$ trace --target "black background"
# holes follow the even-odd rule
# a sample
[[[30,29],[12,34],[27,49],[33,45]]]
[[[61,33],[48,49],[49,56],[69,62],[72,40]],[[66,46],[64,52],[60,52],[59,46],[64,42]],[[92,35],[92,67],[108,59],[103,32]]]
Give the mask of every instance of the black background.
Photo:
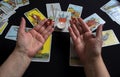
[[[94,13],[96,13],[103,18],[106,22],[107,23],[103,26],[103,30],[113,29],[113,30],[117,36],[117,37],[120,41],[120,25],[117,24],[110,19],[108,15],[101,11],[100,8],[102,6],[110,0],[30,0],[30,4],[26,6],[20,8],[16,10],[16,13],[9,18],[9,23],[7,27],[2,35],[0,35],[0,65],[5,61],[12,52],[14,49],[16,41],[8,40],[4,38],[6,34],[11,26],[12,25],[19,25],[20,23],[21,17],[25,17],[24,14],[26,12],[34,8],[38,8],[47,18],[46,7],[46,3],[54,3],[59,2],[63,11],[66,11],[69,4],[74,4],[78,5],[83,6],[82,18],[85,18]],[[35,62],[31,62],[31,63],[27,70],[24,74],[23,77],[49,77],[47,76],[54,77],[67,77],[71,76],[75,77],[77,76],[81,77],[85,77],[85,73],[84,72],[83,67],[73,67],[69,66],[69,53],[70,49],[69,42],[70,41],[69,36],[70,38],[69,33],[67,33],[53,32],[52,47],[51,51],[51,55],[50,62],[48,63],[44,63],[38,62],[40,63]],[[109,72],[110,72],[111,77],[120,77],[120,45],[113,45],[115,46],[111,46],[102,48],[102,53],[103,59]],[[32,27],[32,26],[26,18],[27,23],[27,27]],[[13,69],[14,71],[14,68]]]

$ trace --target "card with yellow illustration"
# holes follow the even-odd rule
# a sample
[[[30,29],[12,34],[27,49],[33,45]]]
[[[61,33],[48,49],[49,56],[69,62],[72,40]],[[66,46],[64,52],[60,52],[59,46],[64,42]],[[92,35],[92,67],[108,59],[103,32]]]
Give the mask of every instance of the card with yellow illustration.
[[[51,47],[52,35],[50,36],[49,37],[45,43],[40,51],[36,54],[32,60],[34,62],[49,62],[50,61],[50,57]]]
[[[37,8],[35,8],[29,11],[24,13],[24,14],[33,26],[37,25],[39,23],[46,18]]]
[[[103,46],[104,47],[114,45],[119,44],[119,41],[116,36],[113,30],[105,30],[107,31],[103,31],[102,34]]]

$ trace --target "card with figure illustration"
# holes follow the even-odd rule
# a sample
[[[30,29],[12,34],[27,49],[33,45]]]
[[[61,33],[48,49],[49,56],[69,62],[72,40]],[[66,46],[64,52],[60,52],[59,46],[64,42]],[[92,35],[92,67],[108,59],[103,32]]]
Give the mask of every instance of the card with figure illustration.
[[[24,14],[33,26],[37,25],[46,18],[37,8],[35,8],[29,11],[24,13]]]
[[[106,23],[98,14],[95,13],[86,18],[84,20],[90,28],[92,32],[93,31],[96,30],[98,26],[102,24],[102,25]]]
[[[50,3],[46,4],[47,13],[47,17],[50,19],[54,20],[55,22],[56,13],[57,11],[61,11],[61,8],[60,3]]]
[[[116,36],[113,30],[110,29],[110,30],[103,31],[102,34],[103,46],[104,47],[114,45],[119,44],[119,41]]]
[[[70,12],[71,12],[71,17],[74,18],[79,18],[81,16],[83,8],[84,7],[72,4],[69,4],[67,11]]]
[[[43,46],[33,58],[32,61],[35,62],[50,62],[50,58],[51,50],[52,36],[51,34],[46,41]]]
[[[55,31],[66,32],[68,32],[68,28],[70,25],[69,21],[71,18],[71,13],[70,12],[62,11],[58,11],[56,12],[55,25]]]

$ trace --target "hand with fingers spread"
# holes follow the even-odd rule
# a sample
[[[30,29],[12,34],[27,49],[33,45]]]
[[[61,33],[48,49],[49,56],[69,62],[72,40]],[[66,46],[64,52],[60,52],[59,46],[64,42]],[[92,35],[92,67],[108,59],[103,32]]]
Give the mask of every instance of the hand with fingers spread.
[[[69,27],[70,34],[72,38],[74,45],[74,47],[80,59],[83,63],[89,59],[93,59],[99,56],[101,52],[102,42],[102,26],[99,26],[98,30],[97,28],[96,36],[93,35],[89,28],[87,24],[83,22],[84,21],[80,18],[77,19],[75,18],[70,21],[71,25],[70,29]]]
[[[101,25],[97,28],[96,35],[93,35],[93,34],[90,30],[88,26],[82,19],[83,18],[74,18],[70,21],[71,25],[69,28],[69,30],[74,46],[74,48],[79,57],[81,62],[83,63],[84,69],[87,77],[110,77],[110,76],[106,68],[102,59],[101,53],[102,43],[102,27]]]
[[[49,36],[50,36],[54,29],[53,30],[53,26],[54,22],[52,20],[48,19],[46,19],[42,21],[32,29],[28,31],[25,31],[26,22],[24,18],[23,17],[18,31],[18,33],[16,46],[15,48],[11,55],[9,57],[0,68],[0,77],[22,77],[22,76],[29,65],[33,56],[39,51],[37,50],[40,50],[43,45]]]
[[[26,53],[29,57],[32,57],[37,53],[38,49],[39,51],[49,36],[53,31],[54,30],[53,27],[53,21],[48,19],[46,19],[40,23],[38,24],[40,25],[37,25],[32,29],[27,32],[25,31],[25,27],[26,23],[24,18],[23,17],[20,25],[20,28],[18,32],[18,37],[17,41],[16,48],[19,48],[22,52],[23,50],[25,54]]]

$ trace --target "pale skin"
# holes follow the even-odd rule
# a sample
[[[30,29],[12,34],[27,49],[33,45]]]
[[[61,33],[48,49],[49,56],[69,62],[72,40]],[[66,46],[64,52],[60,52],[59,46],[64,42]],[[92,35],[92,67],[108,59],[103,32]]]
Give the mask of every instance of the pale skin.
[[[32,29],[27,32],[25,30],[26,22],[24,18],[22,18],[20,26],[18,33],[18,36],[16,46],[13,52],[9,57],[3,64],[0,68],[0,77],[22,77],[22,76],[29,65],[31,61],[31,59],[38,51],[42,47],[46,40],[51,34],[54,31],[53,26],[54,22],[51,20],[47,20],[46,18],[43,22],[39,23],[40,24],[36,26]]]
[[[30,63],[32,58],[38,51],[42,47],[46,40],[52,33],[54,29],[53,30],[53,26],[54,22],[50,20],[47,20],[47,19],[42,22],[38,23],[40,24],[36,26],[32,29],[27,32],[25,30],[26,22],[24,18],[22,18],[22,19],[18,33],[18,36],[16,46],[13,52],[3,64],[0,68],[0,77],[22,77],[22,76],[28,67]],[[89,28],[87,24],[83,22],[84,21],[80,18],[76,19],[73,19],[70,21],[71,25],[71,27],[69,27],[69,31],[72,38],[74,44],[75,50],[79,57],[81,62],[83,63],[85,71],[87,77],[110,77],[110,76],[105,66],[101,56],[102,40],[102,26],[99,26],[99,28],[97,30],[96,36],[93,35]]]
[[[83,22],[82,18],[74,18],[69,22],[71,23],[71,27],[69,27],[69,30],[71,37],[72,38],[75,50],[78,55],[78,56],[80,59],[80,60],[83,64],[85,72],[87,77],[110,77],[110,76],[104,63],[101,55],[102,41],[102,27],[101,25],[97,28],[96,35],[97,36],[93,35],[88,26],[85,22]]]

